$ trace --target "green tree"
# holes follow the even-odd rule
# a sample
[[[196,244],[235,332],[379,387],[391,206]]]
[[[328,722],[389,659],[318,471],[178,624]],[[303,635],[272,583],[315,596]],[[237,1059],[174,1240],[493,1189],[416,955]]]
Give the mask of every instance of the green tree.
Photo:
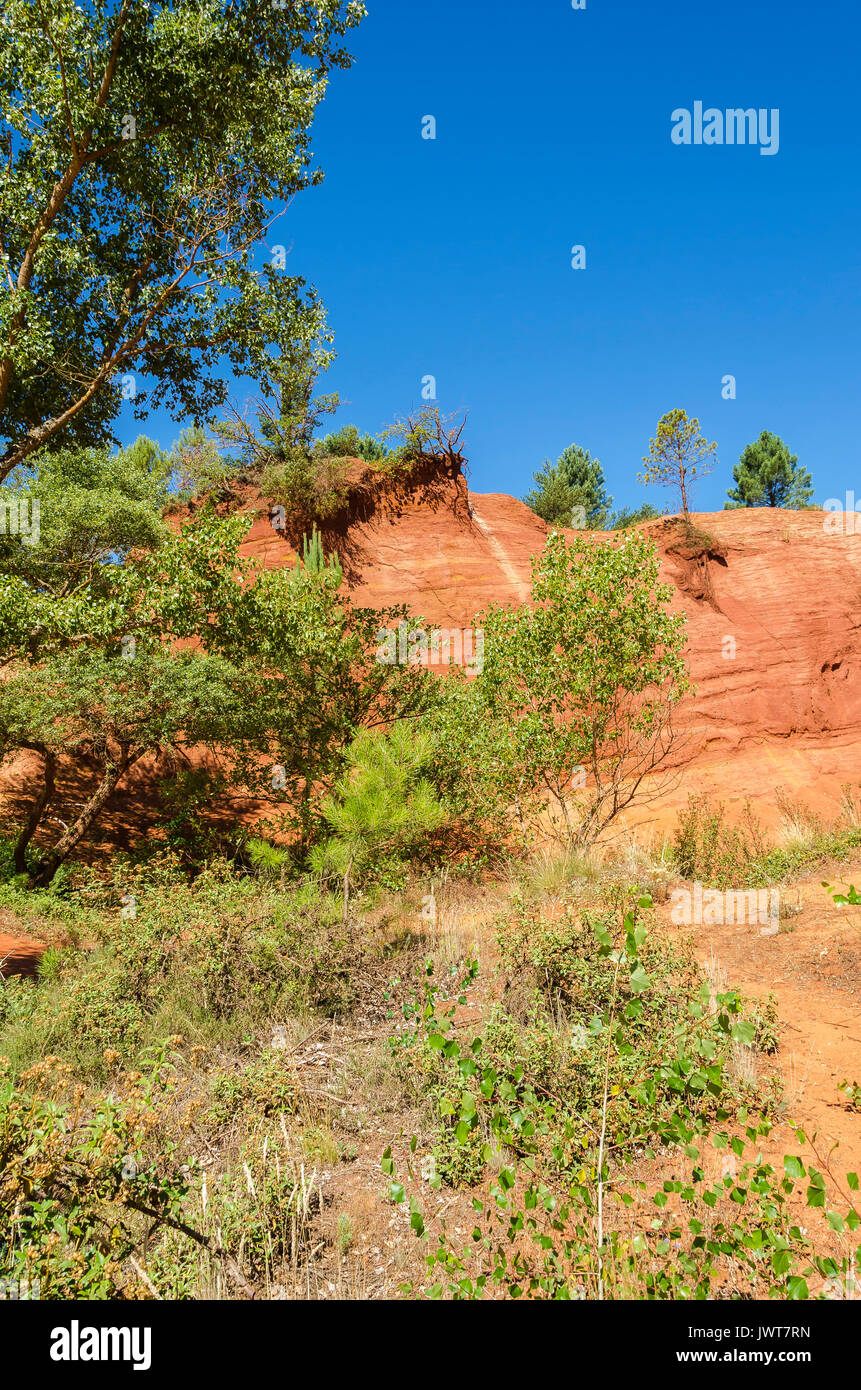
[[[41,766],[36,792],[14,851],[17,872],[27,871],[27,850],[36,831],[44,824],[55,797],[58,769],[70,764],[80,771],[96,767],[96,778],[76,815],[54,842],[42,850],[31,868],[31,883],[44,887],[90,831],[123,778],[142,757],[180,751],[195,745],[214,746],[229,742],[233,708],[238,704],[238,675],[222,660],[196,652],[175,653],[163,646],[151,650],[138,646],[129,660],[121,649],[110,653],[93,648],[61,653],[38,665],[25,664],[4,681],[0,693],[0,759],[26,751],[38,756]]]
[[[260,270],[253,259],[272,222],[271,210],[322,176],[310,167],[310,128],[332,68],[350,65],[340,40],[365,14],[360,0],[318,0],[275,7],[270,0],[95,0],[83,7],[72,0],[3,0],[0,54],[0,140],[4,168],[0,222],[0,479],[37,449],[58,442],[105,445],[124,390],[134,395],[137,417],[162,404],[199,424],[212,417],[227,398],[222,363],[270,387],[277,363],[305,357],[308,340],[321,333],[320,306],[300,278],[286,275],[277,254]],[[136,390],[135,372],[156,383],[152,390]]]
[[[300,862],[321,828],[321,803],[342,771],[347,748],[362,728],[384,727],[426,707],[435,689],[423,668],[376,661],[380,626],[395,628],[409,616],[403,605],[382,611],[355,607],[341,594],[342,572],[335,556],[326,558],[318,535],[305,540],[304,555],[292,569],[267,570],[239,558],[238,549],[250,519],[237,514],[222,521],[206,509],[170,543],[140,560],[129,577],[127,632],[160,633],[174,641],[198,637],[209,650],[242,671],[243,704],[231,732],[230,746],[236,780],[250,793],[274,803],[281,813],[280,831],[288,835]]]
[[[130,769],[146,755],[176,754],[198,744],[222,754],[233,785],[272,804],[300,862],[323,825],[321,803],[341,773],[348,748],[361,729],[384,726],[426,708],[432,687],[423,669],[376,662],[380,623],[395,626],[407,616],[403,607],[381,612],[355,608],[340,597],[341,569],[313,536],[294,570],[261,571],[237,553],[250,519],[239,514],[221,521],[207,508],[177,534],[169,533],[147,552],[97,561],[72,595],[59,605],[22,574],[5,594],[7,610],[18,624],[6,650],[7,675],[0,685],[0,758],[29,751],[41,760],[18,854],[20,863],[37,831],[44,840],[62,773],[72,770],[89,788],[71,830],[50,847],[35,874],[45,883],[89,831]]]
[[[673,710],[689,686],[684,661],[684,618],[669,613],[670,587],[658,581],[659,558],[655,546],[641,534],[627,532],[612,540],[577,539],[568,547],[562,534],[551,535],[544,553],[533,561],[532,606],[513,611],[496,606],[475,621],[484,629],[484,669],[474,680],[453,685],[430,721],[438,733],[435,780],[456,814],[493,825],[504,806],[513,806],[525,837],[539,816],[549,814],[559,837],[578,847],[588,846],[627,806],[659,791],[661,774],[673,744]]]
[[[650,440],[650,452],[642,459],[646,467],[637,477],[644,485],[654,483],[672,488],[678,492],[685,521],[689,522],[689,508],[688,503],[691,486],[695,480],[710,473],[717,447],[716,443],[709,444],[701,433],[699,421],[693,417],[689,418],[683,409],[673,409],[659,420],[655,437]]]
[[[337,457],[359,458],[371,463],[380,462],[389,456],[390,450],[371,434],[360,434],[358,427],[354,425],[345,425],[338,430],[329,434],[320,440],[316,447],[322,454]]]
[[[168,496],[171,459],[150,440],[142,436],[131,446],[117,451],[63,447],[49,454],[36,455],[0,489],[0,505],[7,516],[11,507],[23,507],[30,518],[38,517],[38,544],[24,544],[20,535],[0,534],[0,665],[25,656],[34,661],[51,652],[102,636],[107,640],[126,631],[119,591],[126,561],[132,553],[143,554],[157,549],[171,535],[161,516]]]
[[[631,509],[624,507],[613,513],[608,524],[608,529],[615,530],[622,530],[640,523],[660,518],[663,514],[650,503],[643,503],[639,507]]]
[[[427,774],[432,754],[432,739],[413,725],[397,722],[389,732],[367,731],[360,733],[346,754],[346,769],[321,807],[323,817],[334,834],[311,852],[311,865],[318,873],[336,873],[343,881],[345,919],[347,915],[351,880],[360,878],[382,856],[403,855],[446,820],[446,813]]]
[[[580,508],[586,524],[576,529],[603,529],[614,499],[607,493],[602,467],[598,459],[592,457],[589,451],[571,443],[554,463],[546,459],[543,469],[532,476],[537,487],[523,499],[527,506],[551,525],[570,526],[577,521],[576,512]]]
[[[220,493],[224,492],[231,474],[237,471],[234,463],[219,450],[216,440],[202,427],[190,426],[181,431],[171,450],[172,480],[176,487],[178,498],[183,501],[213,492]]]
[[[768,431],[763,431],[755,441],[747,445],[732,472],[736,487],[728,490],[726,509],[737,507],[765,507],[799,509],[806,507],[813,495],[810,473],[799,465],[797,456],[791,454],[789,448],[779,437]]]

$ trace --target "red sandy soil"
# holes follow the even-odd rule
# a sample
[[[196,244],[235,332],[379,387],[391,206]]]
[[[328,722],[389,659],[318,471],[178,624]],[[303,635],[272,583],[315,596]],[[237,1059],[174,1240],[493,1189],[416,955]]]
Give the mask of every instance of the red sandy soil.
[[[46,948],[44,943],[29,937],[20,935],[13,920],[2,924],[11,930],[0,930],[0,976],[7,976],[17,974],[28,976],[35,976],[39,961]]]
[[[844,888],[851,881],[861,884],[861,863],[812,872],[796,886],[781,889],[782,918],[777,936],[763,936],[759,926],[711,925],[692,929],[699,935],[697,955],[719,989],[736,988],[752,999],[775,995],[779,1014],[779,1048],[776,1060],[783,1080],[787,1120],[801,1125],[809,1136],[816,1134],[825,1153],[839,1145],[834,1157],[836,1171],[861,1171],[861,1112],[852,1109],[839,1083],[861,1081],[861,908],[836,905],[821,884],[825,879]],[[785,1132],[774,1135],[784,1151],[797,1152],[799,1147]],[[669,904],[659,909],[658,916],[669,923]]]

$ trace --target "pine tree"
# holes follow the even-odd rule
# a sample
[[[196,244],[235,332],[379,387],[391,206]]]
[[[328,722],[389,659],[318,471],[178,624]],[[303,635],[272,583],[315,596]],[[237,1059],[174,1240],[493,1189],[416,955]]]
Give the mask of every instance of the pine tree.
[[[643,484],[656,484],[669,487],[678,492],[685,523],[689,522],[689,497],[693,481],[710,473],[717,445],[707,441],[701,432],[698,418],[688,417],[685,410],[677,408],[668,412],[659,420],[656,435],[650,442],[649,454],[642,459],[645,467],[638,477]]]
[[[613,499],[607,493],[602,467],[598,459],[592,457],[588,450],[572,443],[563,452],[554,464],[546,459],[544,468],[532,476],[537,487],[523,499],[527,506],[551,525],[572,526],[575,510],[581,507],[585,517],[585,529],[600,529],[604,527]]]
[[[357,736],[347,754],[347,770],[335,785],[334,792],[323,804],[322,813],[333,833],[331,838],[311,851],[311,866],[316,872],[338,874],[344,885],[344,913],[347,917],[351,883],[368,872],[381,857],[405,853],[411,845],[442,824],[447,816],[425,771],[431,759],[432,740],[413,727],[396,723],[387,734],[365,730]]]
[[[747,445],[733,471],[736,487],[727,491],[729,500],[725,505],[726,509],[741,507],[763,507],[799,509],[807,506],[813,494],[810,472],[799,466],[797,456],[791,454],[789,448],[779,437],[768,431],[763,431],[756,441]]]

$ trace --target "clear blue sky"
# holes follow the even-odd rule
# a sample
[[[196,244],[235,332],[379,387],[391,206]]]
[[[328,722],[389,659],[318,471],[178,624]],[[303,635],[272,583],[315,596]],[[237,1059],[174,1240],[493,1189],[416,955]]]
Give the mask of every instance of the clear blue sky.
[[[315,283],[327,307],[339,357],[323,386],[348,402],[336,418],[375,431],[420,401],[422,376],[436,376],[441,409],[469,408],[468,445],[472,490],[523,494],[541,462],[575,440],[600,458],[618,506],[647,496],[634,478],[659,415],[678,405],[699,416],[707,438],[717,440],[719,465],[694,496],[697,509],[720,509],[740,449],[766,427],[780,434],[813,474],[817,502],[861,487],[859,380],[861,144],[858,70],[861,38],[858,0],[589,0],[581,12],[565,0],[368,0],[369,17],[351,38],[356,65],[335,75],[316,127],[314,148],[327,180],[296,199],[273,237],[289,246],[288,269]],[[678,147],[670,141],[672,111],[700,100],[708,107],[780,108],[780,150],[769,158],[754,147]],[[168,445],[177,430],[163,417],[146,426],[124,419],[124,439],[143,428]],[[586,246],[587,269],[571,269],[573,244]],[[737,400],[722,400],[721,379],[737,377]],[[437,140],[421,139],[422,116],[437,120]]]

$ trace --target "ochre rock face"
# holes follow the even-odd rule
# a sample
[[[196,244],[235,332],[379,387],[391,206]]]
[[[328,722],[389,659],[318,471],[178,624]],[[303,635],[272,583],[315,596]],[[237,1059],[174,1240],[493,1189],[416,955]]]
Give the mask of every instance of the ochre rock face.
[[[679,738],[671,756],[676,778],[632,818],[662,833],[670,829],[690,793],[706,792],[723,801],[732,816],[750,799],[765,822],[777,822],[780,791],[831,819],[838,814],[845,785],[861,786],[861,518],[858,534],[829,534],[823,512],[748,509],[692,516],[694,526],[713,539],[709,548],[680,544],[678,524],[667,517],[642,527],[660,549],[662,577],[674,588],[672,607],[687,616],[687,660],[696,692],[685,699],[676,716]],[[474,628],[476,616],[490,604],[517,605],[530,601],[531,559],[543,549],[549,528],[521,502],[503,494],[471,494],[460,471],[450,470],[414,491],[363,505],[363,520],[342,516],[322,533],[326,552],[338,551],[345,573],[345,586],[354,604],[378,608],[402,604],[429,629]],[[99,826],[106,842],[128,847],[155,816],[159,771],[145,759],[111,800]],[[254,517],[242,553],[268,569],[296,564],[296,550],[274,529],[260,495],[247,488],[236,501]],[[26,755],[3,768],[4,813],[18,820],[33,796]],[[90,783],[85,769],[60,777],[60,798],[79,804]],[[226,809],[234,819],[251,813],[245,803]]]
[[[668,518],[642,527],[659,547],[662,577],[674,587],[673,608],[687,615],[688,662],[696,693],[686,698],[676,720],[683,740],[675,755],[682,775],[677,789],[655,810],[674,812],[691,791],[709,791],[737,808],[748,796],[768,816],[779,788],[826,814],[837,814],[843,784],[861,782],[861,519],[858,535],[828,534],[823,512],[746,509],[692,516],[693,525],[716,542],[704,556],[679,543],[679,528]],[[476,614],[491,603],[520,604],[530,597],[530,558],[542,550],[549,528],[522,503],[507,495],[468,493],[463,477],[453,477],[433,502],[405,498],[396,509],[323,536],[326,549],[340,551],[353,602],[372,607],[403,603],[429,627],[471,627]],[[245,553],[269,567],[295,563],[295,552],[260,514],[245,543]]]

